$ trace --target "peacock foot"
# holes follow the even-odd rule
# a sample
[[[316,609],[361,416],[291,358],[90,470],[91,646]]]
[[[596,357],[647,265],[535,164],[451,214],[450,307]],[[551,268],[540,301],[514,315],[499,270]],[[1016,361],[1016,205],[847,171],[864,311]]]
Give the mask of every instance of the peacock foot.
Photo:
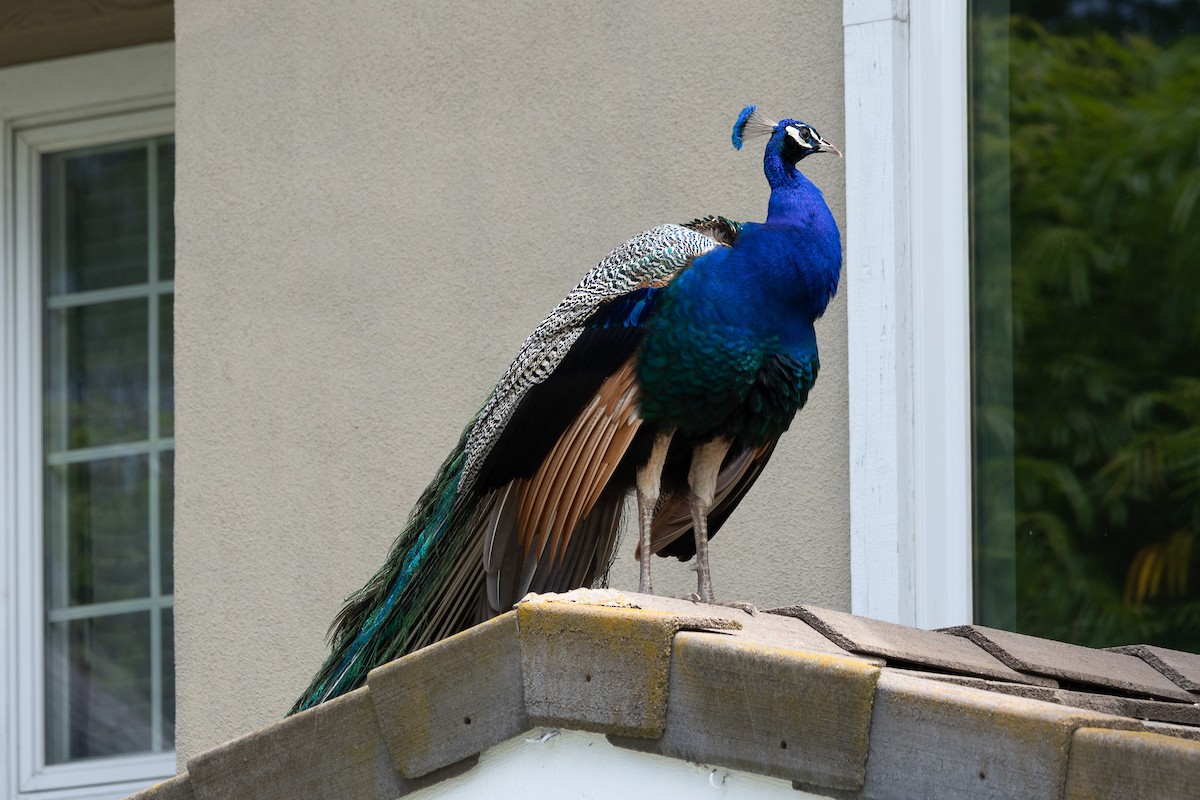
[[[714,600],[707,603],[707,604],[727,607],[741,610],[752,616],[757,616],[760,612],[754,604],[736,601],[724,602],[718,602]],[[705,602],[698,593],[694,592],[683,595],[675,596],[675,599],[687,600],[694,603],[699,604]]]

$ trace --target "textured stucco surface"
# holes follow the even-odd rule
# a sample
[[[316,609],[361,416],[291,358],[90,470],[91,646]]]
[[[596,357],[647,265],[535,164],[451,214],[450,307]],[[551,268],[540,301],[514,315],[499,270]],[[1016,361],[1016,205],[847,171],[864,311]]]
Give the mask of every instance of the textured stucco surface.
[[[806,118],[834,143],[843,142],[841,3],[575,3],[402,4],[381,0],[272,4],[230,0],[178,0],[177,12],[176,550],[177,742],[180,759],[280,718],[324,655],[324,631],[343,599],[373,572],[419,493],[528,332],[590,266],[624,238],[654,224],[710,213],[761,220],[767,197],[758,144],[738,153],[729,146],[729,127],[742,104],[757,101],[769,115]],[[844,609],[850,606],[845,295],[819,324],[823,370],[809,403],[737,514],[713,542],[714,583],[719,596],[769,606],[803,602]],[[808,161],[807,170],[844,221],[844,163],[832,157]],[[693,590],[695,576],[679,562],[658,560],[655,589],[672,594]],[[637,587],[629,537],[613,569],[616,586]]]

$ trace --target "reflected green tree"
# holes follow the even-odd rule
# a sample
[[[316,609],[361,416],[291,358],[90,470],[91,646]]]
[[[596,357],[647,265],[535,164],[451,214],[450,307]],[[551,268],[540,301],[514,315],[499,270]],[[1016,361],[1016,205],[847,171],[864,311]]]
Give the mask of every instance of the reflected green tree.
[[[1023,632],[1096,646],[1145,641],[1200,652],[1200,234],[1200,37],[1188,36],[1163,45],[1147,37],[1088,33],[1054,34],[1017,17],[975,20],[975,64],[1008,65],[1008,69],[974,69],[973,96],[1007,96],[1007,104],[977,103],[973,123],[975,270],[994,279],[975,279],[977,500],[982,504],[980,526],[999,526],[1015,539],[1015,625]],[[987,497],[989,483],[1003,472],[1012,475],[1008,500]],[[1003,164],[1004,189],[988,164]]]

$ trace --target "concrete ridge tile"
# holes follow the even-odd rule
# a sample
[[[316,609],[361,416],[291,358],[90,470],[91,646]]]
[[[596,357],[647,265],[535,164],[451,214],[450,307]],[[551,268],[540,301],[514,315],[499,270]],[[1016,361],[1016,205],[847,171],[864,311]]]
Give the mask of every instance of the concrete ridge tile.
[[[129,796],[126,800],[194,800],[194,797],[188,774],[184,772]]]
[[[1096,692],[1086,692],[989,680],[966,676],[930,673],[892,667],[896,672],[930,680],[939,681],[1007,694],[1135,719],[1144,722],[1155,721],[1184,726],[1192,725],[1200,735],[1200,706],[1168,701],[1136,698]]]
[[[1148,732],[1157,733],[1171,737],[1187,739],[1200,742],[1200,727],[1152,720],[1142,721],[1142,728]]]
[[[525,706],[516,612],[509,612],[371,671],[368,677],[369,696],[382,735],[397,771],[407,779],[415,779],[473,756],[532,727]]]
[[[397,798],[471,768],[483,750],[542,725],[605,733],[615,745],[792,780],[795,787],[830,796],[869,798],[1101,796],[1181,798],[1200,781],[1200,728],[1193,724],[1200,709],[1191,704],[1083,692],[972,675],[934,674],[887,666],[878,656],[849,653],[811,621],[610,590],[578,590],[561,595],[529,595],[514,610],[370,672],[366,686],[195,756],[182,774],[133,796],[138,800],[205,800],[234,797],[280,800],[299,796]],[[1109,658],[1137,660],[1132,653],[1099,651]]]
[[[671,662],[666,729],[659,740],[637,742],[610,736],[614,743],[678,758],[746,770],[829,789],[858,789],[863,783],[873,697],[880,667],[859,657],[772,646],[731,636],[720,636],[683,631],[675,637]]]
[[[1200,782],[1200,742],[1166,736],[1156,733],[1082,727],[1074,731],[1064,795],[1068,800],[1081,800],[1100,797],[1116,800],[1195,800]]]
[[[560,726],[600,733],[657,739],[665,728],[668,678],[673,639],[680,630],[733,630],[740,624],[724,615],[708,615],[709,606],[700,605],[680,610],[660,610],[664,606],[641,595],[630,596],[618,593],[587,590],[563,595],[529,596],[516,605],[526,709],[533,725]]]
[[[361,688],[193,757],[186,765],[194,800],[241,797],[265,800],[287,800],[298,797],[396,798],[418,788],[402,779],[393,769],[368,696],[368,690]]]
[[[681,598],[641,593],[610,588],[580,588],[561,593],[530,593],[520,600],[517,605],[559,605],[604,607],[643,612],[663,612],[685,617],[725,620],[727,629],[739,629],[745,621],[754,619],[753,615],[740,608],[721,605],[712,605]]]
[[[881,672],[874,701],[863,797],[922,800],[932,797],[987,798],[1061,797],[1073,732],[1079,727],[1138,728],[1134,720],[917,676],[885,667]]]

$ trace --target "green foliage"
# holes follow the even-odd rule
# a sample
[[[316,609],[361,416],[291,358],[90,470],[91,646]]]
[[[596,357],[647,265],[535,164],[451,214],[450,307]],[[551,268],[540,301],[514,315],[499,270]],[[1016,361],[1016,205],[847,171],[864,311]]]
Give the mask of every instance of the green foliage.
[[[1015,19],[975,21],[973,138],[975,238],[977,450],[984,539],[1015,535],[1015,624],[1021,631],[1098,646],[1145,640],[1200,652],[1200,547],[1191,546],[1200,532],[1200,99],[1200,37],[1185,37],[1165,45],[1140,37],[1115,38],[1105,33],[1054,35],[1030,22]],[[989,495],[988,476],[1012,474],[1011,487]]]

